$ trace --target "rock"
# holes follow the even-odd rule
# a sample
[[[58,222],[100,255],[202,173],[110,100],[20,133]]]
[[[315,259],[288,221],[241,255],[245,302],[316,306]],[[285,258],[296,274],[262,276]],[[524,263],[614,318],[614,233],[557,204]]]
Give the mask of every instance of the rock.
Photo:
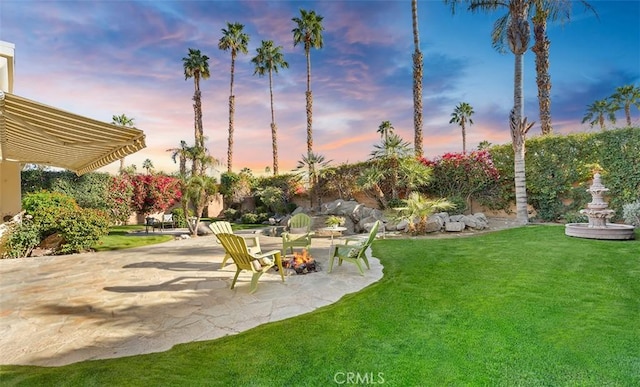
[[[440,231],[445,223],[444,222],[442,218],[438,216],[433,216],[428,219],[425,227],[425,231],[428,233],[436,232]]]
[[[402,220],[395,225],[395,230],[405,232],[407,231],[409,223],[407,220]],[[389,226],[387,229],[391,231],[392,230]]]
[[[60,234],[56,233],[49,236],[42,240],[38,246],[39,249],[47,251],[57,251],[64,242],[64,238]]]
[[[464,230],[465,228],[465,223],[461,222],[453,221],[451,221],[445,224],[445,231],[450,232],[460,232]]]

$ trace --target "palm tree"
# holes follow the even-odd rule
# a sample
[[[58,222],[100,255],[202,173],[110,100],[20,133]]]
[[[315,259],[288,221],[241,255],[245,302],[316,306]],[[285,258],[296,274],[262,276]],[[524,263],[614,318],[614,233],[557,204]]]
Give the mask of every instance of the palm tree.
[[[531,48],[535,55],[536,73],[536,80],[538,91],[539,114],[541,123],[541,131],[544,136],[552,133],[551,115],[550,111],[551,105],[551,78],[549,72],[549,52],[550,42],[547,33],[547,20],[564,22],[569,21],[574,0],[528,0],[530,6],[534,7],[535,12],[532,17],[532,21],[534,32],[534,44]],[[493,48],[502,53],[506,52],[505,46],[508,45],[507,30],[510,20],[510,12],[496,21],[492,35]],[[595,12],[588,2],[579,0],[587,10]],[[481,2],[487,4],[499,2],[486,0]]]
[[[463,154],[466,154],[466,123],[473,124],[471,117],[474,113],[474,111],[471,105],[465,102],[461,102],[456,107],[451,115],[451,119],[448,123],[457,123],[461,127],[462,135],[463,150]]]
[[[273,172],[274,176],[278,175],[278,160],[277,137],[277,127],[275,121],[272,73],[278,73],[279,68],[288,68],[288,64],[284,59],[282,52],[282,46],[275,46],[272,40],[263,41],[262,40],[261,47],[256,48],[256,56],[251,60],[255,67],[254,75],[264,76],[267,72],[269,77],[269,86],[271,113],[271,127],[272,141],[273,163]]]
[[[414,109],[414,148],[416,157],[419,158],[423,156],[423,137],[422,133],[423,121],[423,100],[422,102],[423,88],[422,84],[423,78],[423,55],[420,49],[417,13],[417,0],[412,0],[412,18],[414,45],[414,52],[412,56],[413,60],[413,87]]]
[[[499,36],[504,36],[508,44],[510,51],[515,55],[514,78],[514,105],[509,116],[509,121],[514,152],[514,177],[516,200],[516,211],[518,221],[523,224],[528,224],[528,218],[525,166],[525,142],[526,134],[533,124],[528,124],[524,117],[523,88],[523,55],[527,51],[530,38],[530,27],[528,19],[529,6],[532,0],[444,0],[451,5],[454,12],[455,5],[463,1],[469,5],[469,9],[473,12],[481,11],[490,12],[503,7],[507,8],[508,14],[495,22],[492,36],[494,43],[501,40]]]
[[[293,35],[294,47],[302,42],[304,46],[307,68],[306,110],[307,118],[307,152],[310,156],[313,150],[312,127],[312,94],[310,81],[311,77],[310,49],[313,48],[319,49],[323,47],[323,39],[322,32],[324,28],[322,24],[323,17],[315,13],[315,11],[307,11],[300,8],[300,18],[295,17],[291,19],[298,25],[292,31]]]
[[[219,39],[218,48],[224,51],[231,51],[231,57],[230,84],[229,109],[229,128],[228,141],[227,164],[228,172],[232,171],[233,140],[234,124],[234,99],[233,90],[234,80],[235,62],[238,52],[246,54],[248,53],[248,48],[249,36],[243,32],[244,25],[237,23],[227,23],[227,29],[222,29],[223,36]]]
[[[151,170],[155,167],[150,159],[145,159],[143,163],[143,170],[144,168],[147,172],[147,174],[151,174]]]
[[[377,131],[377,132],[381,134],[381,138],[386,142],[389,134],[393,133],[395,128],[392,125],[390,121],[383,121],[380,125]]]
[[[603,99],[601,100],[596,100],[592,104],[587,106],[587,111],[585,115],[582,120],[582,124],[588,121],[591,127],[598,123],[602,131],[605,129],[605,115],[614,125],[616,121],[615,112],[620,109],[616,104],[607,99]]]
[[[112,118],[112,124],[122,126],[134,127],[134,118],[130,118],[125,115],[126,114],[123,114],[119,115],[113,115]],[[125,159],[124,157],[120,159],[120,164],[119,171],[122,173],[124,170]]]
[[[635,106],[636,108],[640,109],[640,87],[636,87],[633,85],[627,85],[616,88],[616,93],[611,96],[611,98],[619,109],[620,106],[624,107],[625,116],[626,118],[627,126],[631,126],[631,116],[630,109],[631,105]]]
[[[571,13],[571,9],[574,1],[570,0],[532,0],[535,12],[532,18],[534,41],[532,49],[535,55],[536,71],[536,80],[538,91],[538,99],[541,130],[543,135],[552,134],[551,114],[550,110],[551,106],[551,78],[549,72],[549,53],[550,41],[547,34],[547,21],[569,21]],[[587,1],[579,0],[587,10],[591,10],[597,15],[595,11]]]
[[[393,132],[383,139],[380,145],[374,145],[374,150],[370,153],[371,158],[369,159],[379,161],[384,164],[389,165],[387,169],[390,174],[391,182],[390,181],[392,199],[398,199],[398,190],[399,160],[408,157],[412,151],[409,143],[405,141],[398,135]]]
[[[204,148],[204,140],[202,120],[202,111],[200,85],[200,79],[208,79],[210,76],[209,65],[208,63],[209,57],[201,54],[200,50],[188,48],[189,52],[188,56],[183,58],[183,64],[185,79],[194,78],[194,94],[193,98],[194,104],[194,135],[196,147],[197,146]]]
[[[324,155],[309,153],[306,155],[302,154],[302,159],[298,163],[296,169],[301,171],[306,168],[308,171],[307,179],[311,187],[310,197],[310,207],[314,209],[314,196],[318,207],[320,207],[320,196],[319,177],[322,169],[328,166],[332,160],[326,160]]]

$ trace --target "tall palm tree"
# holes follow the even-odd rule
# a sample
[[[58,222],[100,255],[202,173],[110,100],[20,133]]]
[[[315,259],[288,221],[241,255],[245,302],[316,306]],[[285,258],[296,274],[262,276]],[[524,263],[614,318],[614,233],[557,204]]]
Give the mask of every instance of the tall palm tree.
[[[189,53],[188,56],[183,58],[183,64],[185,79],[194,78],[194,94],[193,98],[194,104],[194,137],[196,146],[204,148],[204,140],[202,120],[202,110],[200,84],[200,79],[208,79],[210,76],[209,65],[208,63],[209,57],[201,54],[200,50],[188,48]]]
[[[504,7],[508,9],[508,14],[495,22],[492,36],[494,45],[503,33],[510,50],[514,55],[514,105],[509,116],[509,122],[514,152],[514,180],[516,200],[516,211],[518,221],[523,224],[528,224],[528,218],[525,166],[525,142],[526,134],[533,124],[529,124],[524,116],[523,90],[523,55],[527,51],[530,38],[530,27],[528,19],[528,14],[531,0],[443,0],[451,6],[453,12],[458,3],[463,2],[467,3],[470,11],[475,12],[482,11],[491,12]]]
[[[311,74],[310,49],[313,48],[319,49],[323,47],[323,39],[322,32],[324,28],[322,25],[323,17],[315,13],[315,11],[307,11],[300,8],[300,17],[295,17],[291,19],[298,25],[292,30],[293,36],[294,47],[299,44],[303,44],[305,52],[307,68],[306,110],[307,120],[307,153],[312,154],[313,149],[312,126],[312,105]]]
[[[130,118],[125,115],[126,114],[123,114],[119,115],[113,115],[112,118],[112,124],[122,126],[134,127],[134,118]],[[125,159],[124,157],[120,159],[120,165],[119,170],[120,172],[124,171]]]
[[[254,75],[264,76],[267,72],[269,77],[269,90],[270,96],[271,118],[272,149],[273,157],[273,172],[274,176],[278,175],[278,160],[277,137],[277,127],[275,121],[272,72],[278,73],[279,68],[289,68],[288,64],[284,59],[282,52],[282,46],[275,46],[272,40],[263,41],[262,40],[261,46],[256,49],[256,56],[251,60],[255,67]]]
[[[542,134],[547,135],[553,132],[551,120],[551,79],[549,71],[549,48],[551,43],[547,34],[547,21],[569,22],[571,14],[572,6],[575,1],[569,0],[528,0],[534,11],[532,18],[534,43],[531,49],[535,53],[536,79],[538,92],[539,114]],[[492,42],[495,49],[502,53],[506,52],[505,46],[508,45],[507,32],[510,16],[510,12],[496,21],[492,35]],[[578,0],[586,9],[592,11],[597,15],[589,3],[583,0]],[[488,4],[491,1],[483,1]]]
[[[599,124],[601,130],[605,130],[605,117],[615,124],[616,120],[615,113],[619,108],[616,104],[606,98],[601,100],[596,100],[592,104],[587,106],[587,111],[585,115],[582,120],[582,124],[588,121],[592,128],[595,124]]]
[[[569,21],[571,13],[572,6],[575,1],[569,0],[532,0],[535,10],[535,12],[532,18],[534,41],[532,49],[535,55],[536,73],[536,80],[538,91],[539,112],[541,129],[543,135],[547,135],[552,133],[551,112],[551,79],[549,71],[549,48],[551,43],[547,34],[547,21],[560,21],[564,22]],[[593,11],[597,15],[592,6],[584,0],[578,1],[588,10]]]
[[[627,125],[627,126],[631,126],[631,116],[630,109],[631,105],[635,106],[636,108],[640,109],[640,88],[633,85],[627,85],[616,88],[616,92],[610,97],[618,107],[623,107],[624,109]]]
[[[471,105],[465,102],[461,102],[455,108],[451,116],[452,117],[449,123],[457,123],[461,127],[462,135],[463,150],[463,154],[466,154],[466,123],[473,124],[471,117],[474,113],[474,111]]]
[[[228,172],[232,171],[233,140],[234,124],[234,101],[235,97],[233,93],[235,62],[238,52],[248,54],[248,49],[249,35],[243,32],[244,25],[237,23],[227,23],[227,29],[222,29],[223,36],[219,39],[218,48],[224,51],[231,51],[231,57],[230,84],[229,109],[229,126],[228,141],[227,164]]]
[[[380,125],[377,131],[377,133],[381,133],[381,138],[386,142],[389,135],[389,134],[393,133],[395,128],[393,126],[390,121],[383,121]]]
[[[414,52],[412,56],[413,60],[413,87],[414,109],[414,146],[415,154],[418,158],[423,156],[423,136],[422,132],[423,122],[423,88],[422,84],[423,78],[423,55],[420,49],[418,25],[417,0],[412,0],[412,18],[414,45]]]

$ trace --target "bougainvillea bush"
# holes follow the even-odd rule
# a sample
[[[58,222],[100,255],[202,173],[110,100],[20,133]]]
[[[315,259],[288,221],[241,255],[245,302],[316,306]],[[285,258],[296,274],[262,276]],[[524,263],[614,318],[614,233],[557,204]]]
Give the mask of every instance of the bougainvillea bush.
[[[422,164],[432,168],[432,179],[427,191],[431,196],[447,198],[458,205],[462,203],[466,204],[466,210],[471,210],[471,198],[482,203],[490,198],[492,192],[496,189],[500,174],[498,170],[494,165],[490,152],[486,150],[480,150],[469,153],[447,153],[432,160],[421,159]],[[464,212],[465,208],[456,208],[460,212]]]
[[[182,196],[180,188],[180,180],[174,177],[162,175],[140,174],[130,176],[132,187],[131,208],[135,211],[146,216],[148,214],[165,211],[179,201]]]

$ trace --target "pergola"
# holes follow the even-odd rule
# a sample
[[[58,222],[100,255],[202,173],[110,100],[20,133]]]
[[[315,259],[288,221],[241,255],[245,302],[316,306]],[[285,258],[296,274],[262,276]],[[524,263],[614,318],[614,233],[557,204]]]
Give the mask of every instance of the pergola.
[[[74,172],[79,175],[92,171],[140,150],[146,146],[144,133],[139,129],[114,125],[64,111],[12,94],[13,78],[13,46],[0,41],[0,60],[0,70],[7,76],[0,75],[0,115],[0,213],[3,217],[17,214],[21,208],[20,173],[22,165],[29,163],[64,168]]]

